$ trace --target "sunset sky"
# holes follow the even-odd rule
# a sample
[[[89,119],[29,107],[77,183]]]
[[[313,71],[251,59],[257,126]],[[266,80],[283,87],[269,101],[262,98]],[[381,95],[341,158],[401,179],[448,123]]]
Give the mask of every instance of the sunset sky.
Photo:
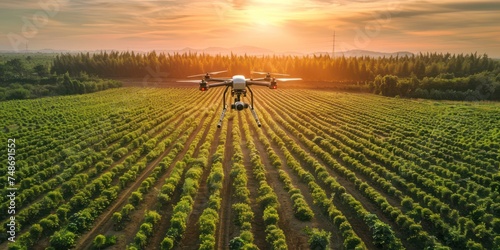
[[[24,1],[2,0],[0,4],[0,50],[25,49],[27,41],[29,49],[84,50],[96,50],[107,49],[143,51],[181,49],[187,47],[201,49],[214,46],[219,47],[253,46],[265,48],[278,52],[292,51],[305,53],[321,51],[332,52],[332,31],[336,31],[336,51],[358,49],[387,52],[404,51],[417,52],[486,53],[492,57],[500,58],[500,1],[443,0],[438,3],[427,1],[342,0],[276,1],[251,0],[203,1],[191,1],[171,0],[167,1],[111,0],[28,0]]]

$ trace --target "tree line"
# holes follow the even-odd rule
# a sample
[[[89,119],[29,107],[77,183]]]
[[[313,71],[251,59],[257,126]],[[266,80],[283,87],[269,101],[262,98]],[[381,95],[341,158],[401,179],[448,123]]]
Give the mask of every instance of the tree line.
[[[172,78],[184,78],[188,75],[219,70],[228,70],[228,75],[239,74],[250,75],[251,70],[286,73],[312,81],[333,81],[332,85],[337,84],[348,84],[366,87],[361,89],[369,89],[374,93],[389,96],[461,100],[500,100],[500,62],[492,59],[486,55],[470,54],[442,54],[434,53],[418,54],[410,56],[394,56],[377,58],[369,57],[338,57],[332,58],[328,55],[297,56],[285,55],[252,56],[244,55],[214,55],[191,53],[181,54],[177,53],[171,54],[152,52],[146,53],[105,51],[98,53],[61,54],[55,57],[51,70],[54,74],[62,74],[68,71],[70,75],[77,75],[82,72],[103,77],[154,77],[160,75],[167,75]]]
[[[444,54],[432,53],[374,58],[375,57],[331,57],[327,55],[313,55],[303,56],[281,55],[252,56],[246,55],[213,55],[193,53],[181,53],[168,54],[155,52],[141,53],[130,51],[121,52],[115,51],[104,51],[97,53],[69,53],[56,55],[52,62],[37,63],[33,60],[15,58],[0,64],[0,99],[20,99],[58,94],[87,93],[118,86],[119,82],[101,81],[100,78],[117,78],[121,77],[140,78],[184,78],[189,75],[219,70],[228,70],[227,75],[242,74],[249,76],[251,71],[261,71],[285,73],[302,78],[307,81],[321,81],[332,82],[332,87],[342,86],[349,90],[366,91],[388,96],[458,100],[500,100],[500,61],[491,59],[487,55],[469,54]],[[22,86],[14,85],[19,82]]]
[[[308,56],[274,55],[259,56],[237,55],[213,55],[193,53],[173,54],[158,53],[154,51],[148,53],[124,52],[113,51],[109,52],[104,51],[99,53],[62,54],[55,57],[51,71],[60,74],[68,72],[72,75],[78,74],[82,71],[104,77],[143,77],[154,72],[161,72],[168,73],[170,77],[179,78],[192,74],[218,70],[229,70],[228,74],[242,74],[249,75],[251,70],[287,73],[309,80],[365,82],[374,80],[377,75],[393,75],[403,78],[415,76],[419,79],[426,77],[435,77],[441,74],[451,74],[457,77],[462,77],[486,71],[494,71],[500,68],[498,61],[493,60],[486,55],[468,54],[460,54],[456,55],[431,53],[408,56],[396,56],[376,58],[370,57],[338,57],[332,58],[328,55]]]
[[[500,73],[496,72],[483,71],[483,72],[467,76],[459,77],[455,77],[454,74],[443,73],[435,77],[426,77],[419,79],[415,76],[407,78],[400,78],[394,75],[377,76],[374,81],[369,83],[370,90],[374,93],[392,97],[396,96],[403,97],[420,98],[442,100],[464,100],[468,101],[491,100],[500,100]]]
[[[102,79],[94,75],[91,76],[82,71],[71,76],[66,72],[60,74],[51,72],[51,61],[46,56],[38,56],[15,57],[7,60],[3,63],[0,62],[0,101],[7,100],[37,98],[47,96],[91,93],[111,88],[120,87],[121,83],[114,80]]]

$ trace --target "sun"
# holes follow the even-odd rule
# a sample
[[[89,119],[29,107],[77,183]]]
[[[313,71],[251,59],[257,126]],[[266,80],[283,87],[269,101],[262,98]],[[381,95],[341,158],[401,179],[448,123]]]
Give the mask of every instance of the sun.
[[[244,14],[246,15],[247,21],[250,24],[266,27],[273,26],[279,26],[285,19],[283,12],[278,9],[271,8],[253,7],[245,9]]]

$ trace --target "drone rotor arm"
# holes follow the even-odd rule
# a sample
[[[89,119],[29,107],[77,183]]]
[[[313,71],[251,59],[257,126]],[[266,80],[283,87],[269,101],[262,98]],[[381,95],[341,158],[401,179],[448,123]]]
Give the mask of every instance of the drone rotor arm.
[[[250,81],[246,81],[246,84],[249,85],[253,85],[262,86],[269,87],[270,85],[270,83],[266,81],[262,81],[252,80]]]
[[[218,82],[225,82],[231,79],[223,78],[211,78],[207,81]]]
[[[208,84],[209,89],[210,88],[215,87],[227,86],[231,86],[232,85],[232,81],[228,81],[226,80],[223,82],[211,84]]]

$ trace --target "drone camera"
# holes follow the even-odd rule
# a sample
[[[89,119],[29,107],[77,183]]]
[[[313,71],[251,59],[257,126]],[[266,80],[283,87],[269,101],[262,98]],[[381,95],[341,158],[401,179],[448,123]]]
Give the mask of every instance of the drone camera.
[[[231,109],[235,109],[239,111],[243,111],[241,110],[248,108],[249,106],[248,104],[240,101],[239,101],[235,102],[235,103],[231,105]]]
[[[274,83],[271,83],[269,87],[271,89],[277,89],[277,85],[274,81]]]

